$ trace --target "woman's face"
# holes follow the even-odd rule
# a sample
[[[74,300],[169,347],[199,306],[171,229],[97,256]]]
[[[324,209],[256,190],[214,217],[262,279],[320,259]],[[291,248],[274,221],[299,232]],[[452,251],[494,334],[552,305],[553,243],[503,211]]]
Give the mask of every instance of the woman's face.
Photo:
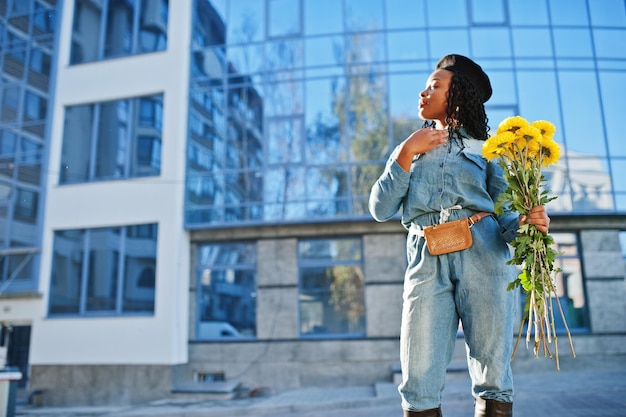
[[[425,120],[433,120],[439,122],[442,128],[446,126],[446,115],[448,91],[453,74],[450,70],[438,69],[431,74],[427,80],[426,87],[420,94],[419,107],[419,117]]]

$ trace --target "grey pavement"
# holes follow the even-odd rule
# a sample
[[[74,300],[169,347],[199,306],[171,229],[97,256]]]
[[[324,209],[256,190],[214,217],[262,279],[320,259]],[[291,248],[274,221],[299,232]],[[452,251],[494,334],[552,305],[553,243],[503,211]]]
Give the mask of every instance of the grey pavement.
[[[396,386],[390,382],[381,382],[370,386],[304,388],[275,393],[267,397],[223,401],[216,401],[164,399],[141,405],[95,407],[37,407],[18,405],[15,416],[50,417],[222,417],[242,416],[305,417],[321,416],[328,417],[402,417]],[[515,388],[514,415],[533,417],[626,417],[626,355],[605,355],[570,358],[561,357],[561,370],[557,371],[553,360],[542,358],[513,361]],[[468,373],[456,371],[448,374],[441,411],[445,417],[473,417],[473,404]]]

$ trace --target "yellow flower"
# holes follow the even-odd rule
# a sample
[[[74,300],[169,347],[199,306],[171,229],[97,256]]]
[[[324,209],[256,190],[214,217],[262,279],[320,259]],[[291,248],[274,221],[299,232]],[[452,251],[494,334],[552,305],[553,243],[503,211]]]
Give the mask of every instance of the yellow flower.
[[[538,142],[541,138],[541,131],[535,127],[527,125],[518,129],[515,133],[517,140],[517,144],[519,152],[526,152],[529,142]]]
[[[523,127],[528,126],[528,121],[520,116],[512,116],[514,117],[509,117],[505,119],[499,124],[497,132],[499,134],[507,131],[515,133],[519,129]]]
[[[531,123],[531,126],[538,128],[541,132],[542,137],[547,138],[551,138],[553,137],[556,130],[555,126],[551,122],[544,120],[538,120]]]
[[[515,135],[511,132],[507,131],[491,137],[484,143],[482,149],[483,153],[483,157],[490,161],[495,158],[506,156],[510,156],[511,150],[511,146],[515,140]]]
[[[528,158],[538,158],[541,148],[540,141],[538,140],[532,139],[527,142],[527,152]]]
[[[544,138],[540,141],[541,151],[540,149],[541,161],[541,165],[545,167],[556,163],[560,157],[560,148],[558,144],[551,138]]]

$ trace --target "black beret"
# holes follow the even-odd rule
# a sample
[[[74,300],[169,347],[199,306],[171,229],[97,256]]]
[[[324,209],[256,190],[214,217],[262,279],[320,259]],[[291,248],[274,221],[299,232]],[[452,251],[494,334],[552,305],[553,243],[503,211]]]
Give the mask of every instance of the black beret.
[[[462,73],[479,91],[482,97],[482,102],[484,103],[489,100],[492,94],[492,89],[490,81],[487,75],[480,66],[470,59],[464,56],[455,54],[449,54],[440,59],[435,69],[444,69],[452,71],[456,73]]]

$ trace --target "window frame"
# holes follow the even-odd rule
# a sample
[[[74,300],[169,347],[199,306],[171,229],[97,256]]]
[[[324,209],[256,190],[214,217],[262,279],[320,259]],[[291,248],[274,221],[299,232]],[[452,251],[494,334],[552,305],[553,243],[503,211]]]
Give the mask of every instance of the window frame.
[[[363,312],[359,319],[361,322],[363,332],[351,332],[333,333],[329,332],[319,333],[302,333],[302,318],[303,270],[309,268],[331,268],[337,266],[350,266],[359,268],[364,276],[364,254],[363,241],[362,236],[337,236],[335,237],[307,238],[298,240],[297,258],[298,266],[298,281],[297,285],[298,293],[298,311],[297,313],[298,337],[302,339],[359,339],[367,337],[367,312],[365,296],[366,288],[366,281],[364,277],[362,285],[362,304]],[[301,251],[301,245],[305,243],[314,242],[319,242],[325,240],[330,242],[349,241],[358,242],[358,259],[307,259],[302,256]],[[330,289],[326,289],[320,288],[314,292],[325,296],[331,294]],[[330,295],[326,298],[330,301]]]
[[[151,302],[151,309],[138,311],[125,309],[127,283],[129,278],[126,266],[131,252],[129,248],[129,239],[150,239],[154,249],[153,255],[145,259],[153,259],[150,266],[156,275],[158,269],[158,223],[143,224],[82,229],[55,230],[50,283],[52,289],[55,284],[55,265],[57,252],[56,241],[59,233],[79,232],[82,242],[76,242],[80,248],[80,270],[77,284],[78,286],[77,312],[54,312],[55,305],[54,292],[51,288],[47,308],[47,317],[53,318],[76,317],[80,318],[103,317],[154,316],[156,312],[156,294],[157,290],[156,279]],[[106,253],[114,253],[115,263],[111,269],[115,273],[111,282],[115,284],[115,294],[109,300],[115,307],[111,309],[89,309],[89,286],[91,282],[89,273],[94,254],[92,247],[92,233],[101,232],[108,234],[119,229],[119,240],[116,246],[106,247]],[[131,231],[138,227],[151,228],[151,232],[144,235],[135,236]],[[72,254],[76,262],[79,258]]]

